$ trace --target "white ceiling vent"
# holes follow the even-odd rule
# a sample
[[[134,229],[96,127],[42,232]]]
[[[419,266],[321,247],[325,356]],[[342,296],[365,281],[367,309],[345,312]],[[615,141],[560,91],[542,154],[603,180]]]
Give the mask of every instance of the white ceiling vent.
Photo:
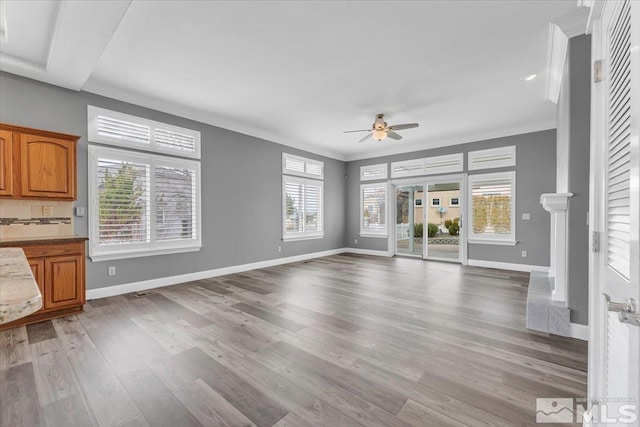
[[[516,146],[508,146],[491,149],[472,151],[468,152],[468,170],[476,170],[506,167],[511,167],[516,165]]]

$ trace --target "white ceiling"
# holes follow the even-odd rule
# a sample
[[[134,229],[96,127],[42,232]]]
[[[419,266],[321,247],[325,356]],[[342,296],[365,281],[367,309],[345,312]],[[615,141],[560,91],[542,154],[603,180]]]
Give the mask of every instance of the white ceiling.
[[[546,69],[549,21],[577,10],[576,1],[314,1],[13,1],[5,2],[7,40],[0,43],[0,66],[2,70],[74,89],[94,92],[341,159],[349,160],[528,132],[555,127],[555,105],[544,99],[544,73]],[[400,131],[404,140],[356,143],[365,134],[343,134],[344,130],[369,128],[376,114],[383,112],[388,123],[420,122],[420,128]],[[535,72],[540,77],[525,83],[520,77]]]

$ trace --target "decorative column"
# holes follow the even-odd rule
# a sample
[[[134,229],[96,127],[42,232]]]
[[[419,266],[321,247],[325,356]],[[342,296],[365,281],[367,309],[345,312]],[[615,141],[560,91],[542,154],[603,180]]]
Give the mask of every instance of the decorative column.
[[[559,301],[567,303],[568,297],[567,281],[568,247],[568,219],[567,215],[568,199],[573,196],[573,193],[548,193],[541,195],[540,202],[545,210],[551,213],[551,236],[550,259],[550,266],[549,277],[553,279],[552,282],[554,286],[551,297],[552,301]]]

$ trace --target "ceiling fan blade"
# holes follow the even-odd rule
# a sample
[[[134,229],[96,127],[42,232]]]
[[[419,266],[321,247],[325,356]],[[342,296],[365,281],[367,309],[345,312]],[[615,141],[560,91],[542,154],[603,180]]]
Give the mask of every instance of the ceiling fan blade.
[[[364,142],[370,138],[373,138],[372,134],[370,133],[358,141],[360,143]]]
[[[402,136],[396,133],[391,130],[387,131],[387,136],[392,139],[397,140],[403,139],[402,138]]]
[[[370,132],[371,130],[372,129],[368,129],[366,130],[355,130],[345,131],[342,133],[346,133],[363,132]]]
[[[388,127],[392,130],[398,130],[414,128],[418,127],[420,125],[417,123],[409,123],[411,124],[408,124],[392,125]]]

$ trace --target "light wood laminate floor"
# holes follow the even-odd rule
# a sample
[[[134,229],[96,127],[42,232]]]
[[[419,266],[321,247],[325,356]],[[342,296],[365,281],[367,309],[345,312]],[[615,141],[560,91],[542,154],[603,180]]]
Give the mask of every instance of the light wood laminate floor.
[[[535,397],[585,397],[586,391],[587,344],[579,340],[534,335],[524,328],[528,274],[409,259],[339,255],[156,289],[141,297],[131,294],[89,301],[83,314],[0,332],[0,426],[8,426],[285,426],[390,426],[535,425]]]

